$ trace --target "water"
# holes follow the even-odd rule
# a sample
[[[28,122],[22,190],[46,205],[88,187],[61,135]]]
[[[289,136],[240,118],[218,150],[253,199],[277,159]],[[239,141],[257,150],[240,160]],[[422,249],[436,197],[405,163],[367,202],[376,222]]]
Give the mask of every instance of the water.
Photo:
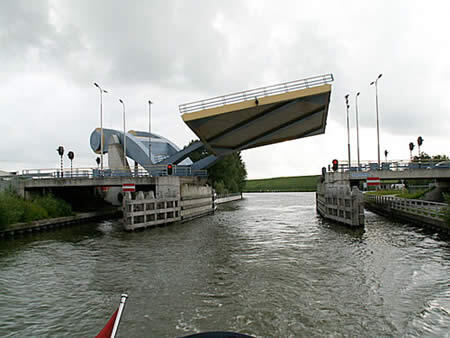
[[[450,247],[448,238],[411,226],[392,222],[367,212],[365,230],[353,230],[324,221],[316,216],[313,193],[245,194],[245,200],[221,206],[217,214],[189,222],[135,233],[121,232],[119,222],[101,222],[25,237],[12,241],[0,241],[0,336],[13,337],[50,336],[89,337],[97,334],[118,305],[121,293],[126,292],[130,295],[119,331],[120,337],[177,337],[200,331],[231,330],[258,336],[292,337],[297,336],[417,336],[448,337],[450,330]]]

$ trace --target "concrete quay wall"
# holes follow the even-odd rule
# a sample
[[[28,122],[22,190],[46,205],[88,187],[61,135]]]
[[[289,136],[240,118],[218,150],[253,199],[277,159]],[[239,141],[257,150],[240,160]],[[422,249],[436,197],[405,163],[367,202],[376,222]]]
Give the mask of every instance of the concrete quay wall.
[[[223,195],[218,195],[215,201],[216,203],[217,204],[221,204],[230,202],[243,199],[242,193],[237,193],[233,194]]]

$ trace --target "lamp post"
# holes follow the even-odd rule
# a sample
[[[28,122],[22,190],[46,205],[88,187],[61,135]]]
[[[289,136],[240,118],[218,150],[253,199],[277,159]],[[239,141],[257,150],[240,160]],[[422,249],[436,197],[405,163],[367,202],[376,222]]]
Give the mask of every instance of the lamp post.
[[[151,158],[151,105],[154,103],[150,100],[148,101],[149,107],[149,165],[153,164],[152,163]]]
[[[103,171],[103,152],[104,144],[103,137],[104,139],[103,130],[103,124],[102,126],[103,120],[103,112],[102,95],[103,93],[107,93],[109,92],[103,89],[96,83],[93,84],[99,89],[100,93],[100,119],[101,137],[101,155],[100,159],[101,167],[101,171]]]
[[[349,107],[348,100],[349,94],[345,95],[346,103],[347,121],[347,125],[348,143],[348,160],[349,170],[351,170],[351,160],[350,143],[350,134],[349,117]]]
[[[126,159],[127,155],[126,150],[126,135],[125,118],[125,105],[122,99],[119,99],[119,102],[122,104],[123,108],[123,132],[124,142],[123,147],[125,163],[126,163]]]
[[[377,127],[377,136],[378,154],[378,169],[380,169],[380,150],[379,131],[379,120],[378,101],[378,92],[377,85],[378,81],[382,76],[382,74],[379,74],[376,80],[371,82],[370,85],[374,85],[375,83],[376,93],[376,109]]]
[[[359,171],[361,167],[360,162],[360,158],[359,141],[359,127],[358,110],[358,98],[360,94],[360,92],[359,91],[356,95],[355,110],[356,108],[356,118],[357,136],[357,155],[358,165],[358,169]]]

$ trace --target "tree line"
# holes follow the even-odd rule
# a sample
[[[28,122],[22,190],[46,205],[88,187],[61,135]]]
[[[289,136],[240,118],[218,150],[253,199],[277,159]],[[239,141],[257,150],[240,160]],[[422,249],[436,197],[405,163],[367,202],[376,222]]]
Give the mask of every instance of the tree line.
[[[208,182],[215,190],[220,195],[224,194],[240,192],[244,190],[247,173],[246,168],[241,156],[240,152],[235,152],[223,157],[208,169]],[[196,162],[212,154],[205,148],[192,152],[189,156],[192,161]],[[191,141],[189,145],[193,143],[196,141]]]

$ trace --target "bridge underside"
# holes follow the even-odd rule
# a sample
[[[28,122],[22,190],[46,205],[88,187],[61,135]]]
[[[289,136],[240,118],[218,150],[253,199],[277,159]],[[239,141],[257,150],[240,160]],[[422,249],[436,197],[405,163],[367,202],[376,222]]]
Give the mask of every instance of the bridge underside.
[[[255,98],[244,101],[196,111],[183,114],[182,117],[184,121],[194,132],[208,149],[215,155],[220,157],[233,152],[320,134],[325,132],[331,89],[331,84],[317,86],[274,95]]]

